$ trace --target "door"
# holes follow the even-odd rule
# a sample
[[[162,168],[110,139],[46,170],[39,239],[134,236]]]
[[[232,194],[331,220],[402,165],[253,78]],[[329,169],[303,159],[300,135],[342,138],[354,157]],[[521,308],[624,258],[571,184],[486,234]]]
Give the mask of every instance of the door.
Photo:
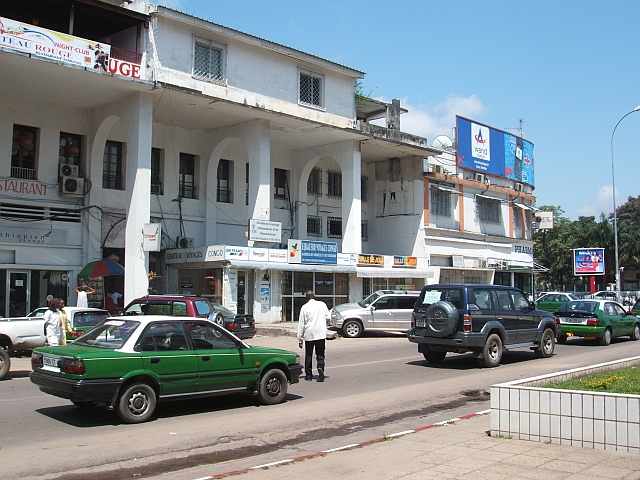
[[[604,306],[604,313],[608,316],[612,330],[612,335],[615,336],[627,335],[631,333],[631,329],[628,329],[626,322],[624,310],[618,305],[612,302],[607,302]]]
[[[395,297],[391,296],[384,296],[375,301],[370,307],[371,314],[368,328],[387,329],[391,329],[395,328],[396,317],[395,312],[396,306]]]
[[[412,295],[400,295],[395,297],[396,299],[395,328],[404,331],[410,329],[412,316],[417,297]]]
[[[509,293],[516,311],[517,312],[518,324],[516,327],[518,330],[517,338],[519,342],[535,341],[538,333],[538,326],[541,319],[539,316],[533,314],[530,303],[522,292],[518,290],[510,290]]]
[[[8,290],[5,298],[9,298],[8,313],[8,317],[23,317],[30,313],[30,301],[29,288],[30,282],[29,275],[29,271],[8,270],[9,277]]]
[[[518,335],[519,316],[512,303],[508,290],[498,289],[500,290],[492,290],[494,313],[497,320],[503,325],[506,336],[506,345],[515,342]],[[478,292],[474,289],[474,293]]]
[[[246,292],[247,288],[246,284],[247,272],[243,270],[238,270],[237,283],[237,314],[244,315],[246,308]]]

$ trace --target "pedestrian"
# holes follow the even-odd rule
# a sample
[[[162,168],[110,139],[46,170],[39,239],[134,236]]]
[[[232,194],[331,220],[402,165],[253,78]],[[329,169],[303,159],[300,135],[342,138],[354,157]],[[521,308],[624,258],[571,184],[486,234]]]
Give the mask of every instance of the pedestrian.
[[[59,344],[62,345],[66,345],[67,341],[66,337],[68,332],[71,335],[73,335],[73,329],[71,328],[70,321],[64,310],[65,302],[62,298],[58,299],[58,307],[57,307],[60,317],[60,322],[61,332]]]
[[[87,296],[95,293],[95,290],[84,283],[80,283],[80,284],[75,290],[77,294],[77,307],[88,308],[88,300]]]
[[[60,314],[58,310],[59,298],[51,298],[48,303],[48,309],[45,313],[43,318],[44,320],[45,333],[47,345],[52,346],[58,346],[59,344],[62,331],[60,320]]]
[[[313,379],[312,370],[312,364],[313,352],[315,348],[318,376],[318,381],[323,382],[325,378],[325,343],[327,332],[327,322],[329,319],[329,310],[324,302],[316,300],[313,291],[309,290],[305,295],[308,301],[302,307],[299,314],[298,336],[299,346],[301,349],[304,341],[305,345],[305,380],[309,381]]]

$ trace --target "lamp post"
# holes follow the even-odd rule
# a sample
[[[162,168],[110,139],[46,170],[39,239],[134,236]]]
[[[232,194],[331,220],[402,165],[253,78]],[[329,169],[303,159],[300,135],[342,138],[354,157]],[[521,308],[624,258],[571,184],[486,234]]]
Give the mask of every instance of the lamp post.
[[[611,140],[611,159],[612,181],[612,188],[614,224],[615,261],[616,296],[619,297],[621,288],[620,276],[619,257],[618,237],[617,216],[617,209],[615,195],[615,181],[614,166],[613,143],[615,131],[622,120],[631,114],[640,110],[640,105],[631,111],[622,116],[615,126],[612,133]]]

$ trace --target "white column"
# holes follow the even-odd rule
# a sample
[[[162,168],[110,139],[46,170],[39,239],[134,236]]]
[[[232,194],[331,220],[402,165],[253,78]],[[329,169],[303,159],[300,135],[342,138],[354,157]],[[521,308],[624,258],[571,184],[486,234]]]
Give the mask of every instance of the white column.
[[[358,142],[344,142],[346,147],[350,145],[350,148],[345,148],[339,161],[342,171],[342,209],[343,213],[342,217],[343,229],[342,252],[347,253],[360,253],[362,244],[361,239],[361,220],[362,216],[361,207],[361,155]]]
[[[265,120],[258,120],[251,123],[251,135],[244,140],[249,156],[249,212],[252,219],[269,220],[270,216],[271,193],[270,130],[270,123]]]

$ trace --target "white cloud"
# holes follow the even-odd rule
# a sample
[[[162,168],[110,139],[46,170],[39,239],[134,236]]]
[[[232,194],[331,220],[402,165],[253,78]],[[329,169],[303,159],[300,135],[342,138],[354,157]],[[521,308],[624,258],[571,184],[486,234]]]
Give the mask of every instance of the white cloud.
[[[588,203],[578,208],[578,216],[595,216],[597,219],[603,212],[606,216],[613,212],[613,208],[612,185],[606,185],[599,188],[595,197],[591,197],[587,199]],[[616,189],[616,205],[620,207],[620,193],[618,189]]]

